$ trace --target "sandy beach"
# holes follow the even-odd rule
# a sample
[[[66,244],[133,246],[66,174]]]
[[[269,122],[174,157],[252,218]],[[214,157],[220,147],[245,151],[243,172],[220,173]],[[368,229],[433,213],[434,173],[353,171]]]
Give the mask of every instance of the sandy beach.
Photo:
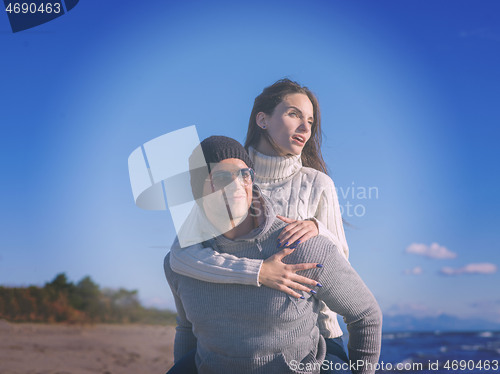
[[[15,324],[0,320],[0,374],[7,374],[91,374],[112,374],[165,373],[173,363],[173,346],[175,331],[175,326],[131,325],[101,325],[75,326],[23,323]]]

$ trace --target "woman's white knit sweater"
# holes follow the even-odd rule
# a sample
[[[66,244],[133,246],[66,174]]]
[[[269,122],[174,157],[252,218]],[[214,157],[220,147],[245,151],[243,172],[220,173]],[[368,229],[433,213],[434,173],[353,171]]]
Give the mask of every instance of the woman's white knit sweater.
[[[319,234],[328,238],[334,243],[344,257],[348,258],[348,248],[344,232],[338,199],[334,184],[331,178],[325,174],[314,169],[302,166],[300,155],[285,157],[266,156],[250,147],[249,154],[253,161],[256,177],[255,181],[265,196],[269,197],[277,214],[293,219],[301,220],[312,219],[318,224]],[[240,258],[227,253],[219,253],[210,248],[204,248],[200,243],[182,249],[176,239],[171,249],[170,264],[175,272],[197,279],[214,283],[232,283],[259,286],[258,277],[263,260],[259,259]],[[327,307],[323,306],[318,322],[321,333],[325,338],[333,338],[343,335],[335,313],[331,312]]]

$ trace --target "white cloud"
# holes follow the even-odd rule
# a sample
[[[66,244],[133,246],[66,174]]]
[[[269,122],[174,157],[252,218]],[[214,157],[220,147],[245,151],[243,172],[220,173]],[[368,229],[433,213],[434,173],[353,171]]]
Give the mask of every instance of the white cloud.
[[[412,269],[406,269],[404,272],[404,274],[409,275],[419,275],[423,273],[423,269],[419,266],[417,266]]]
[[[406,253],[411,253],[436,259],[449,259],[458,257],[456,253],[451,251],[445,247],[441,246],[437,243],[433,243],[429,246],[425,244],[415,243],[411,243],[406,249]]]
[[[471,274],[492,274],[497,271],[497,267],[495,264],[487,263],[472,263],[460,268],[443,267],[440,272],[445,275],[450,275]]]

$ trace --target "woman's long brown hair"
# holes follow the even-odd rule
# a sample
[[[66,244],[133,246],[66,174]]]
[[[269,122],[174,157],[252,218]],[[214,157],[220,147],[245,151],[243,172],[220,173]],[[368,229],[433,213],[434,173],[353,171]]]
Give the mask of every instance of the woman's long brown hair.
[[[251,146],[256,147],[263,136],[279,154],[280,152],[279,148],[271,138],[268,133],[257,125],[256,116],[260,111],[271,116],[276,106],[282,102],[287,95],[299,93],[307,95],[313,106],[313,113],[314,117],[311,129],[311,137],[305,145],[301,154],[301,157],[303,166],[310,167],[327,174],[327,168],[322,156],[321,149],[322,136],[321,127],[321,118],[319,104],[317,98],[308,88],[286,78],[279,80],[269,87],[266,87],[260,95],[256,97],[250,117],[246,138],[244,146],[247,150]]]

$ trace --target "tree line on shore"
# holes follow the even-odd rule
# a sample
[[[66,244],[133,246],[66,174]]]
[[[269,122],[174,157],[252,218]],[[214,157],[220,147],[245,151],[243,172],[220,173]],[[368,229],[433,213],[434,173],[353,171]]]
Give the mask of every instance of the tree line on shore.
[[[43,287],[32,286],[26,287],[6,287],[0,286],[0,318],[13,322],[81,323],[134,323],[157,324],[175,324],[175,313],[167,311],[144,307],[139,303],[137,290],[130,291],[122,288],[117,290],[107,289],[101,289],[88,275],[75,284],[69,281],[65,273],[60,273],[50,283],[46,283]]]

